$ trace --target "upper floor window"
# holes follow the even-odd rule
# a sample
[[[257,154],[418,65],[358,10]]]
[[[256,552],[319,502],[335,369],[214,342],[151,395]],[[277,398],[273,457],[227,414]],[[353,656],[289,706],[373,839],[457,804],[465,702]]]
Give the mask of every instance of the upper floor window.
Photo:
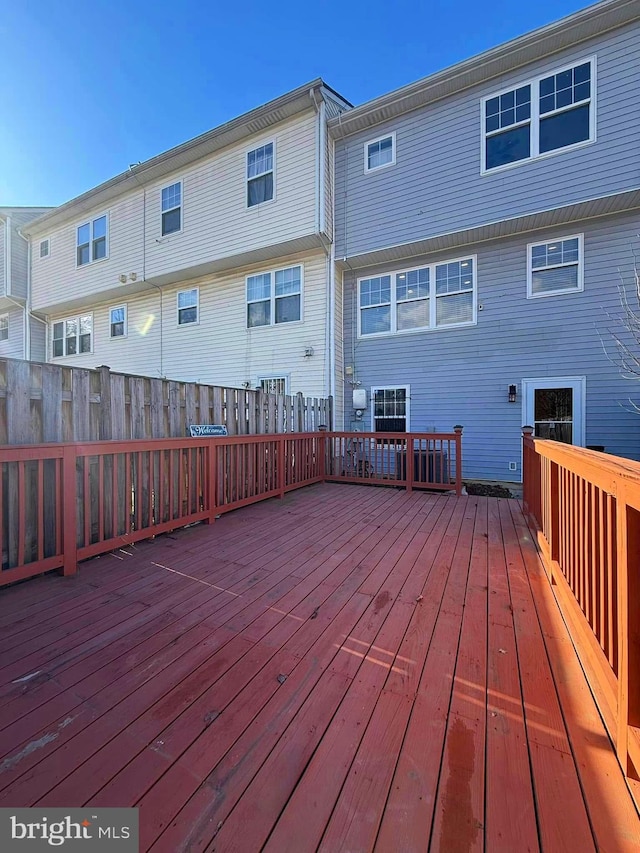
[[[386,136],[370,141],[365,144],[365,158],[364,171],[367,173],[381,168],[387,166],[395,164],[395,132]]]
[[[483,134],[482,171],[484,172],[565,149],[578,144],[595,141],[594,84],[595,58],[586,61],[524,83],[519,86],[483,99]]]
[[[45,239],[40,242],[39,249],[39,254],[40,258],[44,258],[48,257],[50,252],[49,239]]]
[[[107,216],[106,214],[83,224],[77,227],[77,266],[81,266],[107,257],[107,241],[108,227]]]
[[[268,143],[247,153],[247,206],[251,207],[273,199],[274,195],[274,143]]]
[[[93,319],[92,315],[84,315],[54,322],[52,332],[52,347],[53,357],[59,357],[92,352],[92,333]]]
[[[528,245],[528,278],[527,297],[532,298],[574,292],[583,290],[583,238],[581,234],[544,243],[532,244]]]
[[[178,292],[177,296],[178,318],[178,325],[184,325],[198,323],[199,307],[199,293],[198,288]]]
[[[8,340],[9,334],[9,314],[2,314],[0,317],[0,341],[4,341]]]
[[[359,336],[387,334],[474,323],[476,306],[475,260],[471,257],[359,280],[358,285],[359,313]]]
[[[163,236],[177,232],[181,230],[181,205],[182,185],[180,181],[162,189],[161,196],[162,225],[161,232]]]
[[[127,333],[127,305],[123,305],[117,307],[111,308],[109,314],[110,337],[113,338],[126,337]]]
[[[301,303],[302,269],[301,265],[247,277],[246,283],[247,303],[247,328],[298,321],[301,319]]]

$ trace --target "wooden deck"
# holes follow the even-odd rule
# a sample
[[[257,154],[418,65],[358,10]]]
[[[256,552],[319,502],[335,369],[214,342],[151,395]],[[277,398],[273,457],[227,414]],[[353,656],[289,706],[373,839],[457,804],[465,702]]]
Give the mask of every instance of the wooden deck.
[[[45,576],[0,592],[0,806],[140,806],[141,850],[290,851],[563,851],[639,851],[639,819],[516,501],[451,496],[325,483],[243,509],[208,525],[179,531],[85,563],[76,577]]]

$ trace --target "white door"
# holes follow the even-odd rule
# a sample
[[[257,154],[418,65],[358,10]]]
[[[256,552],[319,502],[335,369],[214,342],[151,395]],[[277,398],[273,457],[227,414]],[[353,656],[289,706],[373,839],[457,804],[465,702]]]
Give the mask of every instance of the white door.
[[[534,437],[550,439],[581,446],[585,445],[585,377],[572,377],[526,379],[522,381],[523,397],[523,424],[534,426]]]

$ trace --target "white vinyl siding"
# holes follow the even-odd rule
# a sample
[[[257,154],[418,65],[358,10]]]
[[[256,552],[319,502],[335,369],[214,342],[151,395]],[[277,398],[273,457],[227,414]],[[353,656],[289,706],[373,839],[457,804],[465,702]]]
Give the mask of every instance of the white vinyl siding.
[[[65,312],[64,303],[70,298],[114,303],[123,297],[119,276],[135,273],[140,282],[144,272],[147,278],[170,277],[177,283],[205,275],[209,264],[218,275],[222,265],[232,266],[228,259],[240,258],[234,266],[258,262],[242,255],[297,241],[287,252],[309,251],[316,229],[317,117],[311,106],[309,111],[275,125],[271,133],[277,157],[277,203],[246,208],[247,151],[255,148],[245,141],[229,146],[166,177],[146,189],[146,216],[143,209],[144,194],[142,189],[135,187],[109,205],[108,258],[98,263],[76,267],[76,225],[102,215],[104,208],[95,210],[95,215],[60,226],[51,233],[33,236],[36,241],[48,235],[56,249],[47,260],[40,259],[36,250],[33,262],[33,309],[51,315]],[[161,189],[182,180],[183,194],[183,228],[179,239],[164,240],[160,235]],[[185,192],[188,187],[188,227],[185,227]],[[276,262],[263,260],[262,266],[271,267]],[[146,238],[143,243],[143,224],[146,228]]]
[[[583,235],[581,234],[542,243],[529,244],[527,248],[527,297],[532,298],[550,296],[582,291],[584,287],[583,276]]]
[[[472,324],[476,322],[476,262],[475,255],[411,269],[400,270],[373,277],[358,279],[358,336],[363,337],[420,331]]]

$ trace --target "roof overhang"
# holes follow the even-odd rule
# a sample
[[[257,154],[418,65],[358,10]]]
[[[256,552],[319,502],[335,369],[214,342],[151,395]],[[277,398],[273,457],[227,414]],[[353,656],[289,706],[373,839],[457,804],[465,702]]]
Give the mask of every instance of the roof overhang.
[[[185,167],[228,146],[265,131],[274,125],[312,108],[319,99],[329,99],[348,109],[352,105],[318,78],[282,96],[161,154],[135,166],[51,211],[23,228],[24,232],[30,235],[40,233],[101,206],[129,191],[151,183],[165,175]]]
[[[640,6],[637,0],[605,0],[557,21],[435,73],[425,78],[370,101],[331,120],[329,126],[331,134],[337,138],[352,134],[489,80],[539,59],[636,20],[640,17]]]
[[[623,193],[591,199],[573,204],[535,212],[507,219],[498,220],[470,228],[431,236],[416,241],[382,248],[374,251],[352,255],[337,260],[338,265],[344,270],[355,270],[378,265],[405,261],[420,256],[524,233],[553,227],[640,208],[640,187]]]

